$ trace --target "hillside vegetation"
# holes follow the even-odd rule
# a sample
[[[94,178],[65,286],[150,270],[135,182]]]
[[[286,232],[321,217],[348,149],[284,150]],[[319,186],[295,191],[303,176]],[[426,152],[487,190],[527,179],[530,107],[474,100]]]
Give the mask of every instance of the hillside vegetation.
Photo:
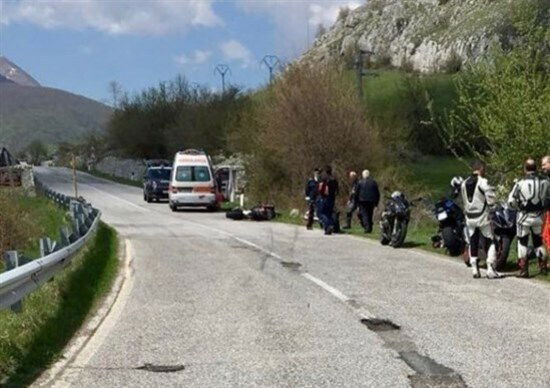
[[[184,77],[176,77],[173,81],[160,83],[132,96],[127,96],[121,100],[108,125],[106,143],[109,149],[125,157],[136,158],[171,158],[174,153],[185,148],[201,148],[211,153],[215,153],[226,150],[226,132],[232,119],[237,116],[248,98],[241,94],[239,88],[233,87],[222,93],[214,93],[206,88],[193,88]]]
[[[23,86],[9,82],[0,82],[0,142],[13,152],[20,151],[34,140],[39,140],[46,144],[56,145],[63,141],[76,142],[83,139],[86,135],[103,132],[111,114],[110,108],[96,101],[60,90],[51,88]]]
[[[425,72],[454,72],[466,63],[475,63],[486,58],[494,47],[509,47],[522,44],[517,38],[521,35],[515,24],[517,1],[503,0],[369,0],[366,4],[352,11],[344,9],[333,27],[316,41],[313,48],[303,56],[303,60],[310,63],[325,63],[343,58],[353,63],[353,57],[361,50],[372,52],[374,63]],[[548,2],[544,0],[534,0],[530,3],[543,11],[548,13]]]

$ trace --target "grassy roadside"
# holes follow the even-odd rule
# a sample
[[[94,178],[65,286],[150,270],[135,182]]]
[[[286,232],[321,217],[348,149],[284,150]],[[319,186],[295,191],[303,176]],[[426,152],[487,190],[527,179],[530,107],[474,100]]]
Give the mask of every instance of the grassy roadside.
[[[16,242],[11,242],[16,244],[22,254],[29,257],[37,257],[39,254],[39,238],[47,236],[53,239],[58,239],[59,235],[59,231],[62,226],[68,223],[69,217],[65,211],[59,208],[52,202],[43,196],[29,197],[24,195],[21,191],[8,189],[3,189],[0,193],[2,203],[0,207],[0,212],[5,212],[5,217],[8,222],[17,222],[23,229],[19,235]],[[4,262],[0,259],[0,272],[4,271]],[[8,249],[8,247],[0,246],[0,249]],[[3,226],[9,229],[8,225]]]
[[[95,236],[88,245],[61,274],[24,299],[22,313],[16,315],[10,311],[0,311],[0,386],[15,386],[29,385],[43,371],[60,356],[64,347],[83,323],[88,315],[97,306],[98,302],[109,290],[116,276],[119,264],[117,256],[118,242],[116,232],[111,228],[101,223]]]

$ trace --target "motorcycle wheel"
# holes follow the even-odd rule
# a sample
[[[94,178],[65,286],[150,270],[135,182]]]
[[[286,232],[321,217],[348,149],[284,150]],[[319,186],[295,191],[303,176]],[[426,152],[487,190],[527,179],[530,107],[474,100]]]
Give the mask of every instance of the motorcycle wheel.
[[[400,222],[397,228],[395,235],[393,236],[393,240],[392,245],[395,249],[402,246],[405,240],[407,232],[407,224],[403,221],[401,222]]]
[[[495,269],[498,271],[502,271],[505,268],[509,253],[513,237],[508,235],[504,234],[501,238],[497,246],[497,257],[495,265]]]
[[[385,222],[381,221],[380,224],[380,233],[381,231],[380,241],[381,245],[385,246],[389,244],[391,240],[389,236],[390,236],[390,234],[388,230],[389,229],[389,225]]]
[[[464,246],[464,242],[451,226],[447,226],[442,229],[442,234],[444,245],[448,251],[450,256],[458,256],[463,253]]]

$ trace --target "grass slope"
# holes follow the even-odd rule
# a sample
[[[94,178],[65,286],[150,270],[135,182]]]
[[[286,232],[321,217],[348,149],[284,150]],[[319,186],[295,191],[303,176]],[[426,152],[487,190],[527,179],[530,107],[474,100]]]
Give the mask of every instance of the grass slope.
[[[59,275],[26,298],[23,303],[23,313],[15,314],[8,310],[0,312],[0,385],[17,387],[30,384],[43,371],[60,356],[64,347],[97,304],[98,300],[108,292],[117,274],[119,262],[117,256],[118,242],[116,232],[111,228],[101,223],[95,237],[89,244],[87,249],[78,255],[69,266]]]
[[[39,254],[39,238],[48,236],[53,239],[59,239],[59,231],[62,226],[68,223],[69,219],[68,214],[46,198],[41,196],[31,197],[24,196],[21,191],[4,188],[0,190],[0,194],[2,201],[6,201],[2,211],[6,211],[6,218],[32,224],[32,227],[26,228],[24,238],[17,247],[20,252],[26,256],[36,258]],[[0,272],[2,272],[4,267],[3,261],[0,261]]]

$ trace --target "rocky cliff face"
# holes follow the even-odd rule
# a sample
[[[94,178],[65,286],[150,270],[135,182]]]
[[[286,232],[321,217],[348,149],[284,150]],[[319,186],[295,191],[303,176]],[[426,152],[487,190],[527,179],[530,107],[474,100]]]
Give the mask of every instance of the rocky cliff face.
[[[326,33],[317,39],[312,48],[301,59],[308,62],[323,62],[340,57],[354,58],[360,50],[373,52],[372,61],[376,63],[423,72],[434,72],[452,70],[459,67],[466,62],[479,60],[494,45],[508,44],[513,30],[509,20],[510,0],[368,0],[366,4],[348,13],[343,12],[333,27]]]
[[[27,73],[15,64],[5,57],[0,56],[0,82],[12,82],[24,86],[31,86],[38,87],[41,85]]]

